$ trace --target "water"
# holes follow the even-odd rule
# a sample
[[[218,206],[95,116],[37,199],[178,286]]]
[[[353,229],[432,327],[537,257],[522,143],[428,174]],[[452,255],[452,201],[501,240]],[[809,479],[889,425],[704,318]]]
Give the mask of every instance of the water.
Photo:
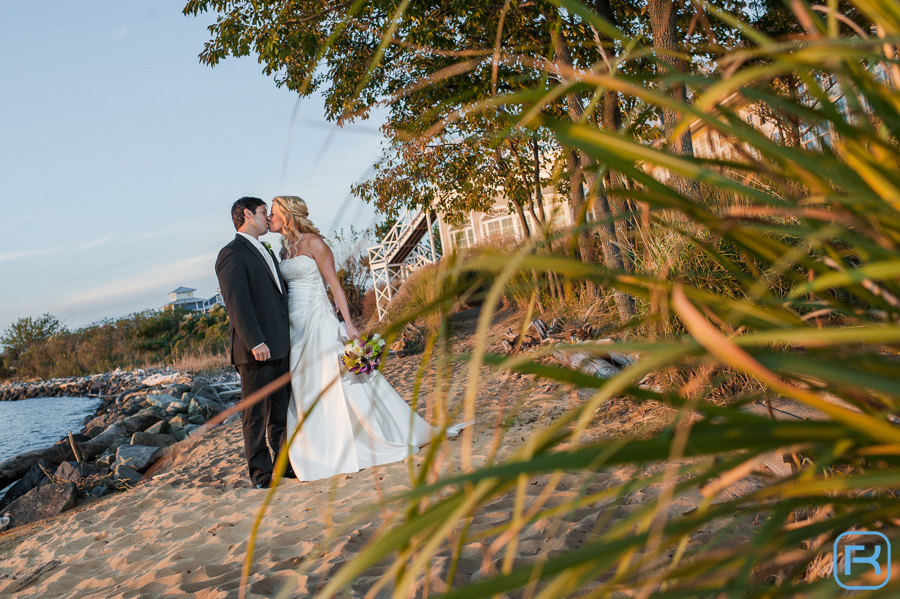
[[[0,401],[0,461],[29,450],[50,446],[66,436],[69,430],[76,433],[81,431],[83,418],[94,411],[101,401],[96,398],[72,397],[55,397],[51,398],[35,398],[16,401]]]

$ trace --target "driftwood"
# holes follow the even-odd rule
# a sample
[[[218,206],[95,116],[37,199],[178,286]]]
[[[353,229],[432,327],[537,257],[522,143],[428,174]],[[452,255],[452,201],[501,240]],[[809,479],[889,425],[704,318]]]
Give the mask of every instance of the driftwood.
[[[72,457],[72,449],[67,442],[45,448],[32,450],[9,458],[0,463],[0,490],[20,478],[40,459],[44,459],[54,464],[59,464]],[[136,432],[145,430],[160,420],[157,416],[148,415],[131,418],[112,424],[102,433],[89,441],[77,444],[84,462],[89,461],[103,452],[119,439],[125,437],[129,437]]]
[[[589,340],[593,343],[612,342],[612,340],[596,340],[599,332],[588,323],[577,327],[566,327],[565,322],[560,318],[555,318],[549,326],[541,319],[536,318],[531,321],[521,336],[515,333],[509,328],[501,343],[506,353],[511,354],[523,349],[528,350],[538,346],[556,343],[576,343],[582,341]],[[623,361],[623,366],[627,364]]]
[[[611,363],[603,359],[592,356],[586,352],[581,351],[575,352],[566,352],[558,351],[552,353],[553,357],[563,365],[586,374],[600,378],[609,378],[619,373],[622,370]]]
[[[84,463],[83,457],[78,444],[76,442],[71,431],[68,431],[68,439],[74,456],[77,462]]]
[[[608,338],[596,339],[598,331],[588,324],[575,328],[567,328],[561,318],[556,318],[549,326],[537,317],[528,326],[520,337],[509,328],[507,334],[501,341],[506,353],[510,354],[523,349],[531,349],[538,346],[559,343],[576,343],[583,340],[590,340],[592,345],[614,344],[613,340]],[[554,351],[550,355],[561,364],[571,369],[600,378],[609,378],[637,362],[638,358],[635,354],[626,354],[610,350],[598,350],[593,347],[591,353],[584,351]]]

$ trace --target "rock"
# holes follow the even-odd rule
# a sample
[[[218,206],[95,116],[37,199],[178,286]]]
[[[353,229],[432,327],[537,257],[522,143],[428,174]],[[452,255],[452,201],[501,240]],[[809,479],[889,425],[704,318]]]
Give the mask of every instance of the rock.
[[[139,405],[143,404],[147,399],[148,395],[137,393],[139,394],[132,395],[128,397],[123,401],[122,405],[128,407]]]
[[[83,478],[104,473],[104,469],[96,465],[88,463],[82,463],[70,461],[65,461],[56,470],[54,477],[57,481],[63,481],[76,482]]]
[[[160,447],[137,445],[124,445],[118,448],[116,455],[116,459],[113,464],[113,469],[118,471],[121,466],[127,464],[128,467],[140,472],[146,470],[155,460],[161,451]]]
[[[148,428],[145,432],[151,434],[165,434],[170,428],[170,424],[167,420],[163,420]]]
[[[75,506],[76,496],[76,485],[71,481],[58,484],[52,484],[33,489],[10,504],[5,510],[4,515],[10,517],[10,527],[18,526],[55,516]]]
[[[187,424],[184,428],[185,433],[189,436],[195,431],[201,428],[201,425],[190,423],[192,424]]]
[[[176,401],[171,403],[167,406],[166,411],[171,414],[176,413],[187,413],[189,408],[189,402],[181,401]]]
[[[155,386],[170,383],[174,383],[180,375],[179,372],[165,375],[161,374],[156,374],[142,380],[142,384],[146,386]]]
[[[197,414],[198,415],[191,416],[188,420],[189,424],[200,425],[205,424],[207,419],[201,415]]]
[[[4,516],[0,518],[0,532],[2,532],[8,528],[11,522],[11,518]]]
[[[90,438],[93,438],[105,431],[105,427],[101,426],[93,426],[85,429],[85,435]]]
[[[132,435],[131,442],[132,446],[166,447],[175,443],[175,438],[167,434],[157,434],[146,432],[137,432]]]
[[[167,415],[166,411],[162,408],[155,406],[149,406],[141,409],[131,417],[138,418],[146,416],[150,416],[154,417],[158,420],[163,420]]]
[[[134,486],[142,479],[142,475],[134,469],[126,465],[121,465],[114,470],[114,475],[117,480],[127,483],[130,486]]]
[[[191,389],[191,392],[194,397],[212,400],[217,402],[221,401],[217,392],[210,386],[208,382],[202,381],[197,381]]]
[[[24,476],[11,486],[4,496],[0,500],[0,511],[4,508],[33,489],[38,487],[41,483],[48,480],[47,473],[53,473],[57,467],[46,459],[40,459],[28,470]]]
[[[107,425],[107,420],[105,415],[93,417],[84,427],[86,429],[99,428],[104,431]]]
[[[177,399],[171,395],[164,395],[154,394],[147,396],[147,401],[152,405],[163,409],[164,411],[170,403],[177,401]]]
[[[105,485],[100,485],[92,488],[88,493],[90,495],[96,497],[100,497],[106,494],[110,491],[109,487]]]
[[[98,467],[108,469],[110,469],[116,458],[115,453],[111,453],[99,456],[95,462]]]
[[[170,428],[182,428],[189,423],[189,418],[185,415],[180,415],[173,418],[169,421]]]
[[[225,409],[223,405],[217,401],[195,396],[191,401],[188,411],[191,416],[198,415],[203,416],[207,421]]]
[[[169,430],[168,435],[174,438],[176,442],[180,442],[187,438],[188,434],[183,428],[174,428]]]

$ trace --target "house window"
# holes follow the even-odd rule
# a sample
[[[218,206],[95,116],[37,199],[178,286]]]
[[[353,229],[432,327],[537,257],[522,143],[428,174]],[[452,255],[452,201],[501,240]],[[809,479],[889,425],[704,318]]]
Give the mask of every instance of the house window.
[[[492,220],[482,223],[483,232],[486,238],[497,238],[503,236],[515,236],[517,232],[515,217],[510,215],[502,218]]]
[[[818,150],[820,147],[819,143],[818,138],[815,133],[815,129],[812,127],[808,127],[801,135],[801,144],[805,149],[810,150]]]
[[[454,249],[459,250],[465,249],[473,245],[474,245],[474,230],[470,227],[465,229],[453,231],[450,232],[451,242]]]
[[[847,100],[845,96],[841,96],[835,103],[835,105],[838,110],[840,114],[846,121],[851,122],[850,111],[849,106]]]
[[[560,229],[566,227],[569,223],[569,219],[564,205],[558,205],[551,208],[549,213],[550,223],[550,229]]]

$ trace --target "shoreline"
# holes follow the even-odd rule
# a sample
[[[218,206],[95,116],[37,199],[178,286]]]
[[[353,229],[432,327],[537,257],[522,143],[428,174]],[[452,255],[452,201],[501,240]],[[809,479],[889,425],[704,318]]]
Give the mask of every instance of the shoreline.
[[[188,595],[202,599],[236,599],[253,525],[268,492],[252,488],[247,478],[239,422],[237,418],[179,443],[152,476],[121,493],[99,498],[53,518],[0,533],[0,596],[15,593],[15,597],[125,599],[147,596],[174,598]],[[381,502],[406,491],[425,466],[432,477],[460,474],[466,455],[474,467],[503,459],[527,445],[532,434],[548,426],[584,399],[556,385],[529,375],[508,375],[483,366],[475,424],[470,434],[442,445],[440,458],[429,465],[427,449],[402,461],[310,483],[287,479],[276,489],[259,529],[247,591],[249,597],[272,596],[285,585],[292,586],[291,597],[309,597],[317,592],[395,517],[394,507]],[[650,483],[630,494],[627,502],[603,501],[550,521],[539,520],[523,526],[513,565],[523,565],[545,556],[576,549],[588,539],[601,514],[620,522],[659,497],[663,487]],[[618,467],[577,474],[563,472],[530,476],[526,488],[528,502],[543,502],[546,507],[563,506],[585,493],[595,494],[658,470],[655,465],[644,468]],[[463,405],[467,364],[424,365],[425,379],[420,381],[422,354],[388,359],[382,373],[408,403],[414,401],[415,388],[430,389],[440,368],[448,371],[447,413],[452,414]],[[495,498],[473,519],[455,571],[456,584],[475,581],[498,566],[490,545],[474,538],[509,518],[517,503],[513,493]],[[619,435],[623,426],[637,427],[647,420],[647,414],[615,401],[610,412],[590,423],[584,434],[587,440]],[[755,525],[751,520],[725,518],[700,532],[695,539],[700,544],[728,530],[728,547],[746,544]],[[451,545],[434,564],[433,576],[418,583],[415,596],[445,591]],[[340,596],[363,598],[387,566],[376,564],[362,572]],[[456,325],[453,353],[470,352],[474,342],[475,317]],[[687,514],[703,501],[698,492],[672,498],[671,514]],[[504,311],[492,328],[489,341],[498,346],[516,314]],[[435,423],[431,396],[427,393],[416,404],[419,414]]]
[[[119,371],[92,376],[32,382],[28,387],[18,383],[16,390],[20,395],[38,394],[34,397],[20,397],[14,401],[41,398],[85,397],[100,400],[97,406],[82,419],[80,431],[51,444],[18,453],[0,462],[0,532],[60,514],[101,497],[128,489],[141,481],[146,471],[215,415],[226,409],[239,394],[232,374],[208,379],[168,368],[163,369]],[[98,396],[67,395],[86,388],[99,391]],[[66,392],[64,396],[46,396],[40,393],[49,388]]]

